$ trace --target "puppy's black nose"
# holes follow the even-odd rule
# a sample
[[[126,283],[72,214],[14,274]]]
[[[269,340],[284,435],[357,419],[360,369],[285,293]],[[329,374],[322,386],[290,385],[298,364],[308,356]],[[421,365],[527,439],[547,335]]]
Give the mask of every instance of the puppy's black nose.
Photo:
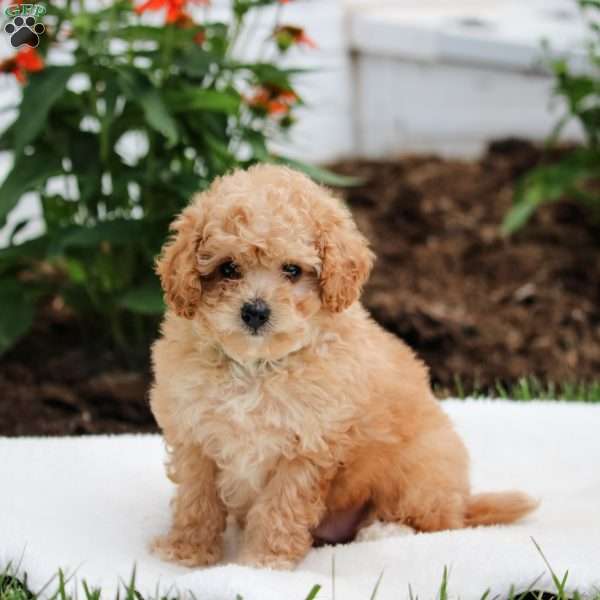
[[[260,299],[253,300],[255,301],[245,303],[241,309],[241,317],[245,324],[255,333],[267,323],[272,312],[264,300]]]

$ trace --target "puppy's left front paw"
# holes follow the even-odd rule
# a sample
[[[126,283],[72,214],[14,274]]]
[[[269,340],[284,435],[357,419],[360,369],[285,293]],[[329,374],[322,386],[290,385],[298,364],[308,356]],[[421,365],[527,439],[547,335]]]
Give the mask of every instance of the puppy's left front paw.
[[[239,561],[242,565],[258,568],[267,568],[279,570],[293,570],[296,565],[295,561],[284,556],[269,553],[267,554],[255,554],[248,552],[242,552]]]
[[[196,531],[181,532],[171,531],[169,534],[155,538],[150,545],[150,550],[166,561],[178,563],[185,566],[191,567],[210,566],[215,564],[221,560],[222,556],[222,547],[220,541],[216,541],[209,545],[205,543]]]

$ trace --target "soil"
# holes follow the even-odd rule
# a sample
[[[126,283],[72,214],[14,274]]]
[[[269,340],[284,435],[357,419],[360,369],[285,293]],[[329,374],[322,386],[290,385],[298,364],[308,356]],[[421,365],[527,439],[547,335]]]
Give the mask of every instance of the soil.
[[[520,176],[543,159],[539,150],[525,141],[505,140],[491,144],[486,155],[479,162],[444,161],[434,157],[410,157],[394,162],[347,162],[336,166],[339,172],[366,177],[368,183],[345,194],[361,230],[368,236],[379,259],[363,298],[376,320],[408,342],[430,365],[433,383],[450,389],[457,376],[467,383],[467,388],[475,382],[485,389],[499,381],[509,383],[525,375],[535,375],[545,381],[591,381],[600,378],[600,224],[579,204],[563,202],[541,208],[531,222],[510,239],[503,237],[498,227],[512,202],[515,185]]]
[[[362,231],[369,237],[378,259],[363,299],[377,321],[409,343],[429,365],[434,385],[450,393],[458,376],[467,390],[474,385],[486,390],[499,381],[507,385],[528,374],[550,381],[592,381],[600,378],[600,228],[579,205],[564,202],[542,208],[525,228],[509,239],[502,237],[498,227],[511,204],[515,183],[522,174],[543,159],[539,150],[525,141],[506,140],[492,144],[480,161],[443,160],[434,156],[404,157],[390,162],[348,161],[333,166],[337,172],[361,176],[365,184],[343,191]],[[82,323],[51,305],[40,312],[33,331],[0,361],[0,435],[75,434],[156,430],[146,399],[150,378],[147,358],[136,368],[127,367],[111,350],[84,343]]]

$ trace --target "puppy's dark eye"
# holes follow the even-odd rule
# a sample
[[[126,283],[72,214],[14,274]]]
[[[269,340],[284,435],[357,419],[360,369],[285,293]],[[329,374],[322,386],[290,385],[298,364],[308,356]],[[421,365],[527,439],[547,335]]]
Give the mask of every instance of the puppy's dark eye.
[[[227,279],[238,279],[242,276],[240,271],[238,267],[234,261],[228,261],[221,264],[219,268],[219,271],[222,276]]]
[[[300,266],[293,264],[285,264],[282,266],[282,270],[285,276],[292,281],[298,280],[302,274],[302,270]]]

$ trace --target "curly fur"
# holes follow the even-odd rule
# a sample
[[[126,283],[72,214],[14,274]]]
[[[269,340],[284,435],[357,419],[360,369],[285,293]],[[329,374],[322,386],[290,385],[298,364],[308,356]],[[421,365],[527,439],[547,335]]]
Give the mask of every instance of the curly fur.
[[[226,515],[233,515],[244,529],[242,559],[253,566],[291,567],[307,553],[315,538],[336,541],[356,532],[336,532],[342,520],[335,515],[367,514],[357,528],[378,520],[401,523],[424,532],[517,520],[535,507],[535,502],[521,493],[470,495],[467,451],[430,391],[427,370],[407,346],[373,322],[358,301],[374,257],[342,202],[304,176],[281,166],[258,166],[223,177],[195,199],[173,224],[174,237],[166,244],[157,266],[169,308],[153,351],[155,382],[151,391],[151,406],[169,449],[168,474],[177,485],[171,531],[154,542],[154,548],[164,557],[190,566],[212,564],[219,561]],[[251,335],[240,318],[240,306],[258,296],[271,306],[272,318],[262,335]],[[241,275],[233,281],[219,275],[219,266],[225,261],[235,261]],[[282,264],[301,265],[304,275],[296,282],[282,275]]]

